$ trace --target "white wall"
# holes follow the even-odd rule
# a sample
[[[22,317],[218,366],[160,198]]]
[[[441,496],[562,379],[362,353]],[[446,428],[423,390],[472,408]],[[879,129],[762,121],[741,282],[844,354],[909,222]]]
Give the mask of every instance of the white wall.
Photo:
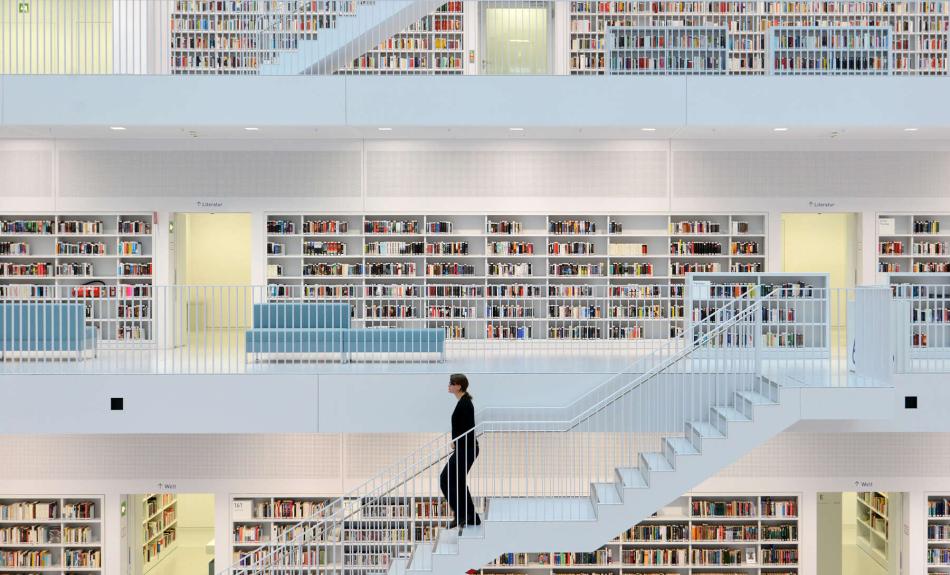
[[[7,212],[51,211],[78,212],[154,211],[159,215],[155,241],[157,284],[167,283],[167,223],[172,212],[249,212],[254,222],[253,280],[264,281],[264,215],[269,212],[360,213],[547,213],[551,212],[654,213],[752,212],[769,214],[769,268],[777,272],[781,265],[780,215],[784,212],[855,212],[863,224],[859,234],[859,273],[867,282],[876,277],[874,255],[877,213],[950,212],[950,197],[943,194],[950,164],[950,144],[925,140],[874,142],[768,140],[748,141],[500,140],[337,141],[309,140],[197,140],[0,141],[0,210]]]

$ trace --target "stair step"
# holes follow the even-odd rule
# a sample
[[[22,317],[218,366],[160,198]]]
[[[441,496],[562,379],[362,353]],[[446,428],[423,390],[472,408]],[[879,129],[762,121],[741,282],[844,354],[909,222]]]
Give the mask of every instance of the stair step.
[[[457,529],[444,529],[440,531],[433,554],[438,555],[454,555],[459,553],[459,539],[460,537]]]
[[[700,437],[705,438],[724,438],[724,436],[716,427],[709,423],[698,421],[692,421],[688,424],[696,430]]]
[[[484,523],[479,525],[469,525],[465,526],[459,536],[460,539],[479,539],[484,538],[485,534],[485,528]]]
[[[482,520],[504,522],[547,521],[596,521],[593,504],[589,497],[526,497],[524,498],[492,498],[489,502],[487,518]]]
[[[620,478],[625,489],[640,489],[648,487],[639,468],[617,468],[617,473]]]
[[[653,453],[642,453],[641,456],[648,466],[651,472],[658,472],[673,471],[673,468],[671,464],[662,453],[651,452]]]
[[[410,568],[414,571],[423,570],[431,570],[433,564],[434,544],[431,542],[423,542],[417,544],[414,549],[412,555]]]
[[[739,422],[752,421],[738,410],[732,407],[720,406],[711,408],[727,421],[735,421]]]
[[[402,558],[394,558],[386,574],[389,575],[405,575],[408,570],[408,559]]]
[[[698,455],[699,453],[698,449],[685,437],[669,437],[664,440],[669,443],[677,455]]]
[[[594,483],[593,486],[597,499],[600,504],[614,505],[615,504],[622,504],[623,502],[616,483]]]
[[[743,392],[738,392],[738,396],[744,399],[754,405],[772,405],[777,404],[769,398],[762,395],[758,393],[749,391],[741,391]]]

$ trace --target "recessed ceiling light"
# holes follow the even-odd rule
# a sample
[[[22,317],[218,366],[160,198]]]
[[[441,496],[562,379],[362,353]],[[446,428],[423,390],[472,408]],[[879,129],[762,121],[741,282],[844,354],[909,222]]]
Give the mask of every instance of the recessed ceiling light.
[[[125,127],[119,126],[112,126],[111,125],[110,130],[117,131],[125,131],[126,129]]]
[[[392,131],[393,128],[389,127],[380,127],[379,126],[378,131]]]
[[[775,132],[784,132],[788,131],[788,128],[784,127],[777,127],[772,129]]]
[[[519,132],[524,131],[524,128],[520,127],[512,127],[508,130],[515,132]]]
[[[909,128],[904,128],[904,131],[907,132],[914,132],[918,131],[918,128],[912,127],[907,127]]]
[[[648,127],[641,128],[641,131],[648,132],[654,132],[658,129],[650,127],[649,127]]]
[[[245,127],[244,129],[247,131],[257,131],[260,129],[257,127]]]

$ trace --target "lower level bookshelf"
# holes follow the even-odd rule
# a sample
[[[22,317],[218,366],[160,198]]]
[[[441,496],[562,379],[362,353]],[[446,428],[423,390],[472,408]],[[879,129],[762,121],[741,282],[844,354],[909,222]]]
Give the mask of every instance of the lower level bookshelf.
[[[800,498],[798,494],[696,494],[683,496],[594,552],[560,552],[556,551],[507,553],[480,570],[481,575],[516,575],[523,574],[560,575],[564,573],[662,575],[666,573],[687,574],[797,575],[799,562],[799,520]],[[300,564],[281,568],[321,567],[321,572],[340,574],[358,573],[369,567],[387,568],[393,557],[408,556],[415,543],[433,540],[438,531],[451,521],[451,514],[441,497],[395,497],[369,504],[357,500],[345,501],[348,517],[339,530],[324,534],[320,539],[334,543],[328,547],[314,548],[313,554],[302,559]],[[317,523],[319,518],[334,511],[332,498],[257,495],[232,497],[231,521],[233,558],[236,563],[249,564],[262,555],[261,546],[305,533],[303,527]],[[351,553],[361,547],[370,546],[372,553]]]

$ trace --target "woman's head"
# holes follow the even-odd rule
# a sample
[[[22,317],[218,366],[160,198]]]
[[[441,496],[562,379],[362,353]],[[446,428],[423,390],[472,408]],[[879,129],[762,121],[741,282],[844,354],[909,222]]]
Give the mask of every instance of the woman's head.
[[[463,374],[459,373],[455,373],[450,375],[448,387],[448,392],[460,397],[461,396],[467,396],[471,397],[468,392],[469,384],[467,377]]]

